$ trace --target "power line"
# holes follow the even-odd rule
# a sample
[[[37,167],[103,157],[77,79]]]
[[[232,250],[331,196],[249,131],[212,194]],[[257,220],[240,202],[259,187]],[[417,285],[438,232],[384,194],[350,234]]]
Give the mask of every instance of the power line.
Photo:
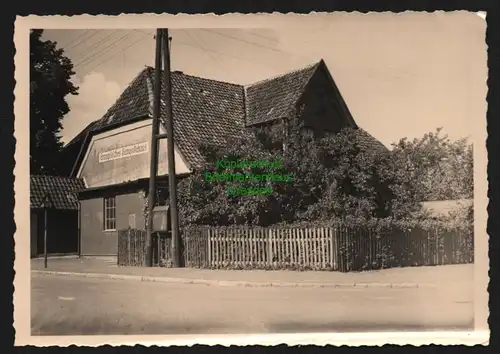
[[[91,68],[89,71],[91,71],[102,65],[118,55],[124,52],[131,47],[136,44],[143,40],[143,39],[147,37],[147,35],[145,35],[143,36],[129,45],[119,52],[107,59],[106,59],[97,65]]]
[[[97,57],[108,49],[113,46],[118,42],[131,34],[131,32],[127,32],[124,36],[120,37],[116,40],[108,45],[102,48],[99,48],[102,50],[94,50],[99,47],[100,43],[106,42],[106,39],[111,37],[114,33],[112,33],[107,36],[95,45],[85,51],[86,53],[90,53],[91,54],[87,58],[83,58],[80,62],[75,65],[80,66],[85,64],[88,64],[91,60],[92,59]]]
[[[64,48],[64,47],[75,41],[76,41],[83,36],[87,34],[86,33],[90,30],[87,29],[83,31],[84,32],[78,35],[72,40],[71,40],[65,44],[60,46],[62,47],[61,48],[65,49]]]
[[[214,50],[210,50],[205,48],[204,50],[207,52],[210,52],[224,56],[229,57],[240,60],[248,62],[254,64],[261,65],[263,64],[259,64],[249,59],[240,57],[225,53],[219,52]],[[178,41],[174,43],[176,43],[180,45],[188,46],[200,50],[200,48],[189,43]]]
[[[110,44],[101,51],[96,53],[95,55],[91,56],[86,60],[85,60],[77,65],[78,66],[87,65],[93,62],[97,59],[101,57],[105,54],[106,54],[108,50],[112,48],[118,43],[124,39],[128,37],[134,33],[135,32],[131,31]]]
[[[233,36],[217,32],[217,31],[210,30],[206,29],[201,29],[204,31],[212,33],[235,40],[239,41],[256,46],[270,50],[278,52],[289,55],[293,55],[291,53],[287,53],[281,50],[263,45],[255,42],[249,41]]]
[[[156,34],[154,33],[156,33],[153,29],[152,32],[148,32],[141,29],[136,29],[136,31],[144,33],[152,36],[156,36]]]
[[[233,58],[251,63],[255,65],[262,65],[267,66],[271,68],[271,66],[265,64],[259,63],[257,63],[247,58],[245,58],[218,51],[211,49],[204,48],[203,50],[207,52],[209,52],[224,56]],[[201,48],[190,43],[188,43],[180,41],[176,41],[177,44],[191,47],[200,50]]]
[[[263,65],[253,61],[249,59],[236,56],[218,51],[210,49],[201,45],[186,31],[186,33],[195,44],[195,45],[186,42],[175,40],[172,44],[177,44],[201,50],[203,51],[211,58],[217,63],[216,57],[211,57],[209,53],[211,53],[236,59],[246,61],[253,64],[258,65]],[[147,32],[143,30],[137,30],[140,32],[150,35],[154,36],[155,34],[151,32]],[[204,42],[202,38],[198,35],[198,39],[203,42]],[[183,29],[178,29],[181,31]]]
[[[281,42],[280,41],[276,39],[267,37],[268,36],[261,35],[257,33],[249,31],[247,32],[253,35],[267,40],[270,41],[277,43]]]
[[[132,30],[104,47],[99,51],[85,58],[78,63],[74,64],[74,67],[81,70],[107,54],[109,50],[116,46],[121,41],[129,37],[135,32],[140,32],[146,34],[113,55],[92,67],[89,71],[93,70],[107,62],[108,62],[134,45],[138,43],[148,36],[154,35],[153,33],[142,30]],[[245,61],[260,66],[262,65],[269,66],[263,63],[258,63],[250,59],[233,55],[215,50],[209,49],[199,43],[205,41],[199,36],[197,41],[190,33],[186,32],[186,33],[195,45],[185,42],[179,41],[175,41],[177,44],[191,47],[202,51],[223,69],[223,66],[219,60],[214,56],[209,53],[213,53],[222,56],[230,57],[235,59]],[[83,51],[79,56],[84,56],[91,52],[105,42],[119,30],[115,30],[97,42],[91,47]],[[255,45],[260,46],[258,43],[250,42],[242,40],[236,37],[232,37],[230,38]],[[229,35],[222,34],[211,30],[206,30],[204,31],[215,33],[219,35],[228,37]],[[268,47],[262,46],[268,49],[274,49]],[[288,52],[284,54],[291,55]]]
[[[205,48],[199,44],[193,36],[187,31],[186,32],[186,33],[192,40],[196,45],[199,48],[204,51],[205,54],[210,58],[224,71],[221,65],[211,53],[205,50]],[[201,40],[199,41],[203,41],[199,36],[197,37]]]
[[[96,32],[91,35],[90,36],[86,38],[82,38],[81,40],[77,42],[75,41],[68,47],[64,47],[65,50],[68,50],[76,47],[86,41],[93,37],[99,33],[97,30]]]
[[[119,30],[115,30],[103,38],[99,41],[95,43],[90,47],[85,50],[81,53],[77,54],[78,56],[82,56],[82,57],[91,52],[95,49],[102,43],[104,42],[109,38],[115,33]],[[80,64],[75,64],[78,65]],[[83,63],[83,60],[82,61]]]

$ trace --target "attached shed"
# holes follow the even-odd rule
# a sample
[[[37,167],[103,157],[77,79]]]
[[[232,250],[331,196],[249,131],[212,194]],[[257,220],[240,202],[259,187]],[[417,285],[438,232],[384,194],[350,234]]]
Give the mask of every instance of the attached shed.
[[[79,254],[79,203],[77,197],[77,193],[84,189],[84,185],[83,180],[57,176],[35,175],[30,175],[30,207],[31,237],[31,257],[35,257],[44,253],[44,234],[46,226],[47,228],[47,253],[52,255],[61,254]],[[45,212],[47,212],[47,225],[45,225]]]

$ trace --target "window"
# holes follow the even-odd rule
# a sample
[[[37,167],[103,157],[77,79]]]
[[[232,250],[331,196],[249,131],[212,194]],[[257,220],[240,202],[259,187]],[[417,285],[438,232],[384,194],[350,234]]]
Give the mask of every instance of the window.
[[[116,228],[116,201],[115,197],[106,197],[108,198],[104,198],[104,230],[115,230]]]

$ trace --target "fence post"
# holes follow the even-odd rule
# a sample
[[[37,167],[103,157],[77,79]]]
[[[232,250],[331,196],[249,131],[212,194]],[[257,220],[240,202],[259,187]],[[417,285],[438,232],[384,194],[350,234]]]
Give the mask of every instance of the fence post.
[[[268,242],[267,261],[268,265],[272,265],[272,229],[270,228],[268,232]]]
[[[160,266],[161,264],[161,238],[159,233],[157,236],[157,265]]]
[[[351,231],[352,231],[349,227],[347,230],[346,237],[347,235],[346,241],[347,239],[348,258],[347,256],[348,261],[347,266],[347,271],[349,271],[353,270],[354,260],[353,254],[354,242],[352,242]]]
[[[334,233],[332,228],[331,227],[327,228],[327,229],[330,245],[330,264],[331,270],[335,270],[335,259],[334,254],[335,250],[334,245]]]
[[[350,271],[352,267],[351,252],[350,233],[350,231],[349,227],[346,227],[345,230],[345,236],[346,255],[345,260],[346,258],[346,271],[348,272]]]
[[[128,228],[127,233],[127,251],[128,257],[125,265],[130,266],[131,260],[131,236],[130,234],[131,230],[132,229]]]
[[[212,265],[212,260],[211,243],[212,243],[211,236],[211,229],[209,228],[206,229],[207,233],[208,251],[208,252],[207,260],[208,264],[209,269]]]

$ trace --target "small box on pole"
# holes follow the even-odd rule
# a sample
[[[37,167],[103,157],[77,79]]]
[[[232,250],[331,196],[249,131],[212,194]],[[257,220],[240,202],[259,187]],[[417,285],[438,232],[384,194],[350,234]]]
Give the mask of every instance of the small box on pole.
[[[155,232],[166,232],[168,231],[170,226],[169,223],[169,219],[168,215],[169,211],[169,207],[167,206],[156,206],[153,210],[153,226],[152,231]]]

